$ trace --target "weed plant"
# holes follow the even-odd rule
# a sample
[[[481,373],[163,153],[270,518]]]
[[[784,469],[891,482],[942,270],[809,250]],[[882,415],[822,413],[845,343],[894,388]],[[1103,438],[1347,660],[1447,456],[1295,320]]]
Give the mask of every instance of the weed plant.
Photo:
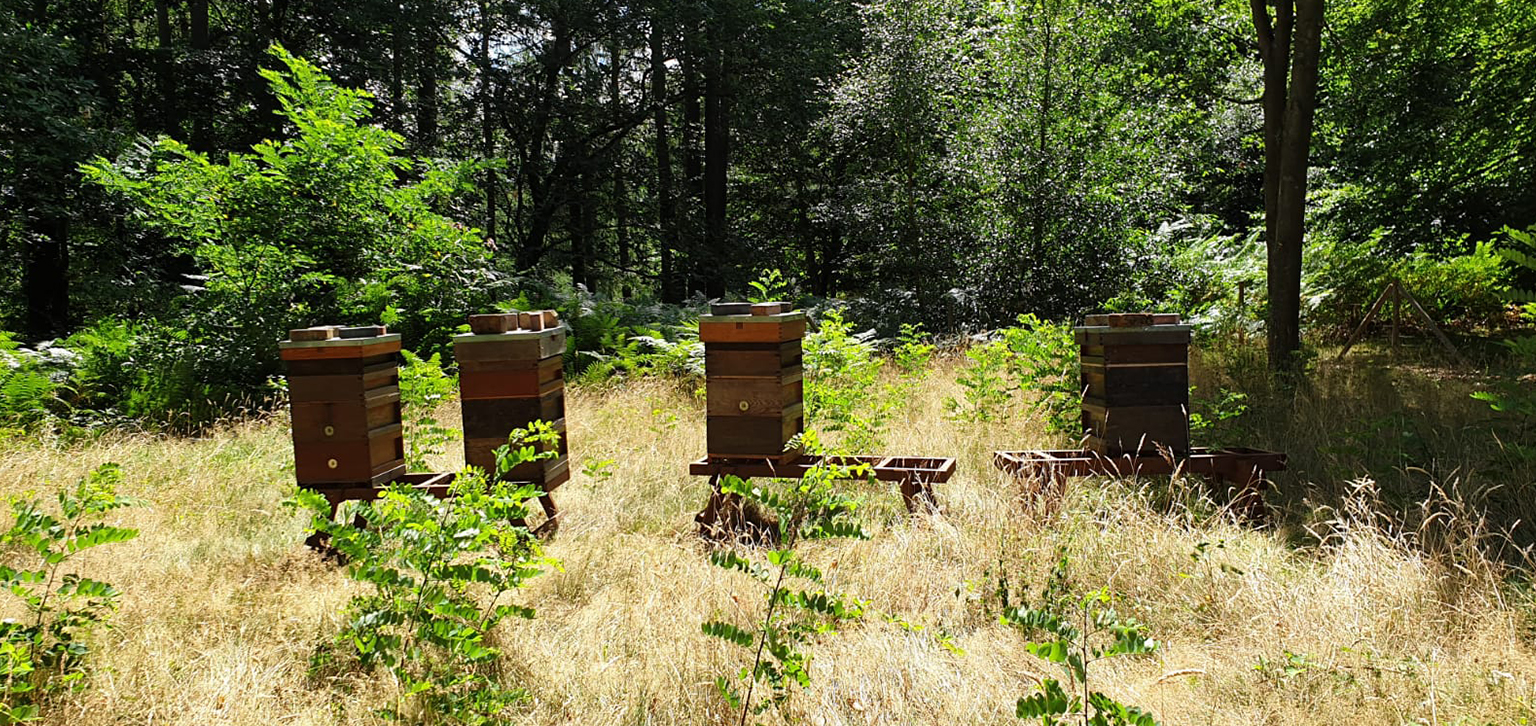
[[[62,692],[83,690],[94,633],[107,627],[122,593],[111,584],[82,575],[71,565],[83,551],[136,538],[138,530],[104,523],[103,514],[134,504],[134,500],[116,493],[123,476],[115,463],[101,465],[77,483],[73,491],[59,490],[56,511],[47,511],[42,501],[12,497],[10,504],[13,522],[0,541],[13,554],[23,553],[28,562],[15,566],[0,563],[0,584],[24,605],[25,618],[0,621],[0,725],[39,720],[43,706]]]
[[[479,724],[501,722],[509,708],[524,697],[523,689],[507,683],[497,666],[500,652],[489,637],[498,624],[510,617],[533,618],[533,609],[510,601],[516,590],[555,562],[543,556],[538,543],[525,526],[529,501],[541,494],[536,485],[508,483],[500,477],[520,464],[554,456],[559,434],[550,425],[539,422],[511,433],[508,444],[497,450],[497,476],[492,480],[473,466],[460,471],[445,500],[405,484],[393,484],[380,498],[352,509],[362,526],[334,519],[329,502],[319,493],[302,489],[293,502],[311,515],[312,531],[328,536],[329,546],[347,560],[349,577],[372,587],[348,602],[345,628],[315,658],[317,668],[331,668],[336,657],[354,658],[362,669],[386,668],[399,680],[401,689],[395,704],[380,712],[388,719]]]

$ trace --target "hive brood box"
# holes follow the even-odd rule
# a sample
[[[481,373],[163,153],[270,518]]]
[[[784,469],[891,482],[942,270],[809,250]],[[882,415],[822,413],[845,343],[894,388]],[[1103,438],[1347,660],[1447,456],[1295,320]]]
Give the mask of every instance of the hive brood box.
[[[507,444],[510,433],[540,419],[553,425],[560,435],[557,457],[523,463],[502,478],[511,481],[528,481],[539,485],[547,494],[569,478],[568,453],[566,438],[563,357],[566,346],[566,332],[554,310],[469,316],[471,333],[454,336],[454,351],[458,366],[466,463],[492,474],[496,471],[495,449]]]
[[[1083,326],[1075,328],[1076,339],[1081,347],[1081,371],[1083,388],[1082,425],[1088,434],[1087,449],[1108,455],[1153,454],[1163,447],[1181,455],[1190,451],[1188,416],[1189,394],[1188,361],[1190,326],[1180,324],[1176,314],[1128,313],[1086,316]]]
[[[804,429],[801,357],[806,324],[804,312],[790,310],[787,302],[729,303],[712,305],[711,314],[700,317],[699,336],[705,346],[707,407],[707,450],[710,457],[729,458],[764,458],[787,462],[799,457],[799,450],[785,451],[786,444]]]
[[[279,343],[280,357],[285,362],[291,405],[292,433],[296,478],[300,486],[321,491],[356,486],[374,486],[394,480],[406,472],[399,386],[398,356],[401,346],[399,334],[388,334],[383,326],[342,327],[321,326],[290,331],[290,338]]]

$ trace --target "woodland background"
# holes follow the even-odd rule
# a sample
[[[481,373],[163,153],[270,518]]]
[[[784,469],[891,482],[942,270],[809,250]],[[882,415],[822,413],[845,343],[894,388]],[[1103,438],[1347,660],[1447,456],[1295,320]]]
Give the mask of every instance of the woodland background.
[[[740,297],[764,271],[782,272],[782,294],[812,306],[835,299],[855,322],[892,335],[903,321],[945,336],[1009,324],[1021,312],[1066,321],[1086,311],[1153,308],[1184,313],[1202,325],[1262,332],[1264,285],[1262,70],[1251,9],[1242,2],[720,0],[375,1],[5,0],[0,27],[0,325],[28,346],[58,340],[97,370],[75,404],[142,418],[204,420],[259,396],[277,368],[271,345],[289,328],[328,322],[389,322],[415,351],[441,350],[466,313],[512,304],[561,307],[574,322],[576,368],[641,331],[663,335],[707,297]],[[1536,222],[1536,12],[1531,2],[1343,0],[1329,4],[1322,32],[1301,302],[1309,342],[1341,338],[1390,278],[1404,278],[1440,322],[1460,332],[1515,324],[1508,291],[1529,288],[1494,252]],[[260,69],[287,70],[274,44],[328,74],[282,96]]]

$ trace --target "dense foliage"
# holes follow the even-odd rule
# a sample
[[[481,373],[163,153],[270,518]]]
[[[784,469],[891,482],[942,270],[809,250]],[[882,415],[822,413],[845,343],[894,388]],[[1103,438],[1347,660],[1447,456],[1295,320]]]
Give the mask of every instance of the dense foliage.
[[[1088,310],[1156,308],[1184,313],[1205,329],[1261,335],[1266,312],[1260,49],[1248,3],[919,0],[742,2],[542,3],[455,0],[255,5],[217,0],[141,3],[5,1],[0,7],[0,252],[1,326],[31,348],[91,329],[63,346],[88,362],[90,386],[68,385],[65,407],[194,424],[263,397],[276,364],[271,345],[288,327],[321,323],[388,323],[424,356],[440,351],[467,310],[554,306],[573,327],[572,373],[593,366],[592,376],[698,369],[682,327],[707,297],[751,297],[757,270],[774,269],[777,298],[842,303],[847,322],[891,338],[905,322],[945,335],[1008,325],[1025,312],[1059,323]],[[1461,332],[1514,324],[1505,291],[1536,282],[1492,252],[1504,229],[1536,224],[1530,173],[1536,157],[1531,95],[1536,9],[1530,2],[1330,1],[1322,52],[1300,311],[1310,337],[1346,335],[1390,279],[1401,279],[1441,323]]]

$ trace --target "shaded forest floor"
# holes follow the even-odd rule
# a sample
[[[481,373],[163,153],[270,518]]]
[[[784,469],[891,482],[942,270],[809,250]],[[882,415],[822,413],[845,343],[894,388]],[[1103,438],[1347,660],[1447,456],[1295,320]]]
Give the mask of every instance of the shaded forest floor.
[[[871,540],[816,545],[807,555],[839,589],[924,629],[916,632],[871,616],[812,646],[811,685],[792,702],[791,712],[809,724],[1014,723],[1013,702],[1053,668],[1027,653],[1020,633],[998,622],[1000,585],[1036,594],[1061,556],[1077,593],[1105,587],[1163,646],[1154,656],[1096,663],[1095,686],[1172,724],[1513,724],[1536,718],[1536,613],[1521,545],[1536,514],[1536,467],[1501,444],[1486,406],[1467,397],[1479,381],[1429,362],[1391,367],[1369,349],[1341,365],[1322,363],[1307,385],[1272,389],[1246,354],[1208,353],[1195,360],[1197,397],[1225,390],[1246,392],[1249,412],[1218,424],[1196,443],[1244,444],[1288,451],[1294,468],[1276,479],[1279,522],[1263,529],[1234,523],[1207,497],[1201,480],[1075,480],[1058,512],[1046,516],[1024,506],[1020,487],[991,468],[992,450],[1058,446],[1021,407],[999,423],[973,424],[945,420],[943,400],[958,395],[955,360],[943,360],[890,425],[883,452],[958,457],[958,474],[939,489],[944,515],[908,517],[894,489],[868,488]],[[137,540],[89,552],[81,568],[125,591],[115,629],[102,635],[90,684],[56,708],[49,724],[368,724],[395,689],[382,675],[310,673],[310,657],[339,627],[340,610],[356,588],[339,569],[304,549],[301,519],[280,504],[293,488],[285,414],[223,426],[198,439],[115,434],[78,446],[12,441],[0,450],[0,494],[53,490],[108,460],[124,466],[126,492],[147,502],[114,518],[143,532]],[[502,678],[530,691],[514,723],[734,724],[712,681],[741,669],[743,655],[699,631],[709,619],[749,620],[763,604],[746,576],[711,566],[691,520],[706,498],[706,480],[686,476],[686,464],[704,453],[703,401],[673,382],[645,381],[618,386],[572,388],[568,403],[573,479],[557,492],[565,521],[546,549],[564,568],[535,578],[520,597],[539,617],[503,626],[496,636],[506,654]],[[585,464],[612,459],[611,477],[591,477]],[[937,634],[947,635],[959,653],[940,647]],[[458,467],[454,450],[436,468]]]

